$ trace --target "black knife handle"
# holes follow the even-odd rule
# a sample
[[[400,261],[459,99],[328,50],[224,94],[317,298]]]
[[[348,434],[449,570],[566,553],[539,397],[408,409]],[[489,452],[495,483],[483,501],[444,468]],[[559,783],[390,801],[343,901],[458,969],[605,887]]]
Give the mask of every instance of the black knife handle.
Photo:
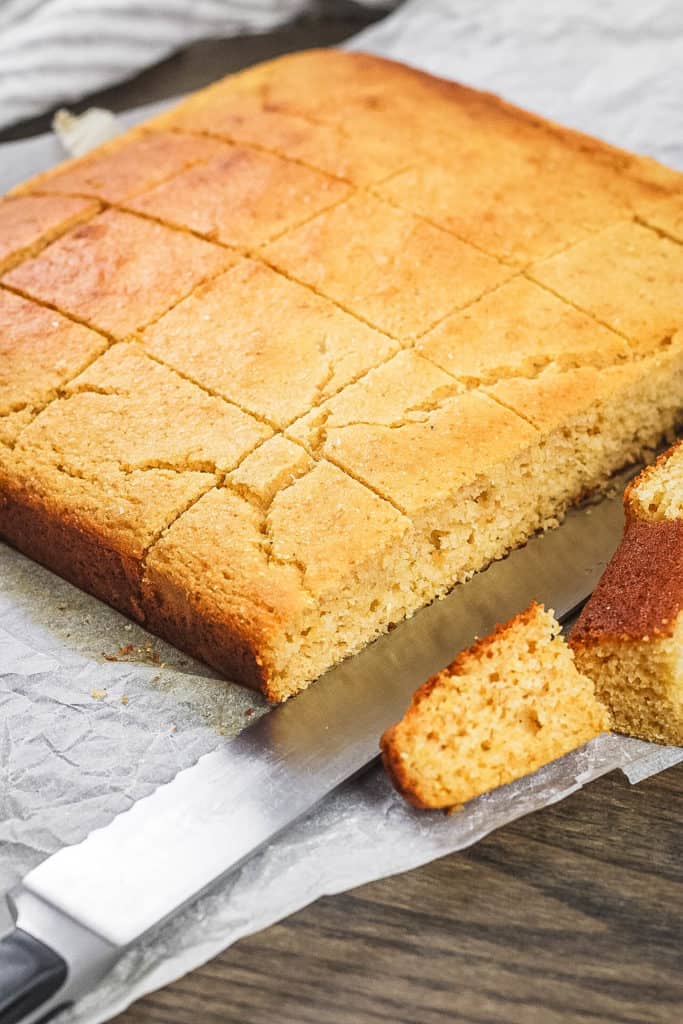
[[[24,1017],[38,1009],[40,1005],[50,1000],[67,979],[67,964],[58,954],[28,933],[19,928],[15,928],[0,941],[0,1024],[18,1024]]]

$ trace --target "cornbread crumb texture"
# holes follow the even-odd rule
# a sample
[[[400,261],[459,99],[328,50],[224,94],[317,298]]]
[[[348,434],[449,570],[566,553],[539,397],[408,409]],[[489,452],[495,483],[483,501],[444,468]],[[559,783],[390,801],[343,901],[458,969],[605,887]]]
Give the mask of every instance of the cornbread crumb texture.
[[[374,365],[383,362],[399,347],[397,342],[361,323],[326,300],[259,263],[245,259],[232,269],[201,287],[144,332],[142,343],[151,354],[184,372],[212,392],[220,394],[280,426],[288,424]]]
[[[151,550],[147,563],[143,599],[147,623],[171,633],[181,645],[225,672],[239,664],[243,679],[263,688],[271,700],[284,699],[345,654],[360,647],[384,628],[388,616],[402,617],[417,604],[411,595],[406,539],[411,533],[410,523],[395,510],[325,460],[308,467],[283,450],[280,438],[269,440],[228,478],[227,486],[209,492],[180,518]],[[245,481],[267,477],[266,463],[287,462],[296,470],[286,474],[281,489],[256,502],[240,493]],[[265,454],[268,447],[277,448],[272,460]]]
[[[683,246],[639,224],[624,222],[612,226],[562,253],[534,266],[530,271],[533,277],[566,300],[587,312],[644,349],[652,348],[668,340],[683,325]]]
[[[683,450],[680,441],[630,484],[625,496],[627,518],[623,540],[581,615],[571,637],[578,661],[593,676],[600,694],[612,710],[616,729],[641,738],[667,743],[683,744],[683,523]]]
[[[199,136],[170,133],[141,133],[138,129],[100,147],[92,153],[38,176],[29,183],[29,187],[44,193],[91,196],[112,203],[117,203],[157,184],[194,163],[209,159],[221,146],[216,141]]]
[[[448,313],[467,304],[506,279],[512,272],[493,259],[452,235],[367,194],[357,194],[265,247],[263,256],[280,270],[336,301],[346,309],[394,337],[408,339],[426,330]]]
[[[0,274],[26,258],[33,255],[49,242],[75,225],[94,216],[99,208],[97,203],[79,198],[59,198],[47,196],[27,196],[6,197],[0,201]]]
[[[683,520],[683,441],[680,441],[659,457],[655,463],[645,469],[627,488],[625,499],[627,513],[632,517],[648,521],[673,520]]]
[[[104,337],[81,325],[68,320],[60,314],[0,288],[0,442],[13,446],[20,431],[44,405],[56,397],[58,388],[74,376],[107,348],[108,342]]]
[[[136,345],[120,344],[111,348],[64,388],[65,397],[52,402],[22,433],[7,463],[8,478],[5,482],[8,492],[21,493],[27,503],[49,506],[52,515],[74,521],[81,530],[96,532],[105,544],[124,547],[126,553],[138,557],[173,516],[271,433],[268,428],[221,399],[212,397],[148,358]]]
[[[445,670],[425,683],[416,693],[403,719],[384,734],[381,741],[383,761],[396,787],[415,807],[436,808],[455,806],[531,772],[583,744],[610,727],[606,708],[597,700],[591,680],[579,672],[552,613],[535,604],[462,653]]]
[[[3,281],[20,291],[119,339],[123,339],[164,312],[204,280],[229,267],[237,258],[232,252],[182,232],[176,231],[125,212],[108,210],[55,241],[34,258],[24,262],[5,275]]]
[[[247,147],[216,143],[221,151],[204,163],[197,164],[148,192],[144,192],[128,202],[127,207],[178,227],[186,228],[222,243],[251,249],[279,235],[348,195],[348,186],[322,173],[272,154]]]

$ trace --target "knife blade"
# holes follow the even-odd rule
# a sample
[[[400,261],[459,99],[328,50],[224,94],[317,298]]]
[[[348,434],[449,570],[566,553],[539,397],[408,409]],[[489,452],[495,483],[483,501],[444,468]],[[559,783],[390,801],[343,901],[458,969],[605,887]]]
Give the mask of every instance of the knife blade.
[[[380,733],[402,715],[414,690],[474,639],[523,609],[534,598],[553,608],[561,620],[571,614],[591,592],[620,539],[623,526],[622,491],[633,470],[614,479],[614,496],[570,512],[560,527],[537,537],[425,608],[356,655],[334,668],[302,694],[275,708],[233,740],[208,755],[76,845],[60,850],[30,872],[8,896],[16,927],[0,943],[0,1024],[39,1021],[76,999],[109,970],[128,947],[229,872],[377,756]]]

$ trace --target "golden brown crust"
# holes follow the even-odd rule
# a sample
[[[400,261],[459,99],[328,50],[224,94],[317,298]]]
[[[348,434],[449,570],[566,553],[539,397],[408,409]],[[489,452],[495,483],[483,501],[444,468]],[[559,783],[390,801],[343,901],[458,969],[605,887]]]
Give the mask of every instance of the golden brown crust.
[[[677,618],[683,608],[683,520],[667,520],[651,522],[634,519],[628,522],[622,542],[581,614],[572,634],[572,645],[576,648],[596,643],[605,638],[626,641],[637,641],[673,635]]]

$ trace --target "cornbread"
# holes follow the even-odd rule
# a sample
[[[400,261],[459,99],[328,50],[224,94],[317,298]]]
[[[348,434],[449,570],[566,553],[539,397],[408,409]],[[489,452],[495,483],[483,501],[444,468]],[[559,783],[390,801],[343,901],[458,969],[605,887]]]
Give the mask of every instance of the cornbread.
[[[625,495],[626,524],[624,538],[577,623],[571,639],[578,663],[594,679],[599,695],[611,709],[616,730],[645,739],[683,746],[683,442],[679,442],[630,484]]]
[[[98,212],[100,206],[95,202],[75,197],[65,198],[27,195],[8,197],[0,201],[0,272],[4,272],[27,257],[34,255],[51,241],[80,222],[88,219]]]
[[[680,425],[683,388],[683,252],[674,231],[683,175],[519,111],[498,99],[368,55],[329,51],[290,55],[229,77],[96,151],[28,181],[0,204],[11,228],[0,285],[0,534],[10,542],[230,676],[281,700],[412,612],[561,518],[567,507]]]
[[[402,720],[384,733],[380,742],[384,764],[398,791],[413,805],[424,808],[452,807],[530,773],[604,732],[610,727],[608,712],[596,697],[592,681],[578,670],[552,613],[536,603],[463,652],[446,668],[419,688]]]

